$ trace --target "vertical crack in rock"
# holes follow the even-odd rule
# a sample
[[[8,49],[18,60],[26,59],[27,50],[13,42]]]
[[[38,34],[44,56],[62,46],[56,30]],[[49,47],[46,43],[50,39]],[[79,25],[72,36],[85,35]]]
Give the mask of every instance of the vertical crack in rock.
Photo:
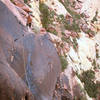
[[[28,86],[28,87],[37,99],[38,96],[38,99],[36,100],[41,100],[39,94],[38,95],[39,91],[35,84],[34,76],[32,72],[31,66],[30,62],[31,64],[31,58],[32,54],[33,53],[29,52],[27,61],[26,70],[26,75],[25,79],[26,77],[26,82]]]

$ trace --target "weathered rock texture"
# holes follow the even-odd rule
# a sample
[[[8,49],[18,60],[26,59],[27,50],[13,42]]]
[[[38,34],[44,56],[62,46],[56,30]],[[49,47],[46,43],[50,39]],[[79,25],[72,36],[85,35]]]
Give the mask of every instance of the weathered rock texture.
[[[65,100],[70,97],[70,99],[83,99],[80,97],[86,97],[85,100],[90,100],[95,99],[99,100],[100,96],[99,97],[100,91],[100,78],[98,78],[100,73],[100,40],[99,42],[100,34],[100,6],[99,8],[100,3],[99,0],[40,0],[36,2],[36,4],[33,0],[32,2],[37,5],[38,4],[40,13],[37,13],[38,15],[40,14],[41,24],[42,22],[42,26],[49,33],[55,46],[56,46],[59,55],[60,55],[62,66],[62,71],[64,71],[64,77],[60,77],[65,81],[64,84],[66,84],[66,77],[68,78],[67,83],[70,81],[69,86],[66,86],[71,88],[71,90],[70,91],[64,87],[62,85],[62,87],[59,94],[59,85],[57,94],[55,91],[55,95],[59,97],[55,99],[61,100],[60,99]],[[72,80],[72,77],[71,73],[72,69],[75,74],[75,78],[74,76]],[[64,96],[62,92],[61,91],[67,91],[65,95]],[[68,68],[65,66],[69,66],[73,69]],[[75,84],[77,84],[77,85],[74,89]],[[79,97],[76,97],[78,93]],[[77,91],[77,94],[74,92]],[[78,92],[81,91],[83,92]]]
[[[3,100],[51,100],[55,86],[56,81],[58,76],[59,76],[60,70],[60,61],[58,56],[56,50],[51,42],[50,42],[48,34],[42,35],[36,35],[27,31],[27,27],[24,26],[20,15],[17,11],[14,5],[8,0],[1,0],[0,3],[0,99]]]
[[[36,84],[41,81],[46,74],[36,74],[38,69],[38,72],[43,73],[43,70],[48,70],[44,66],[39,72],[39,65],[40,66],[37,61],[38,58],[40,63],[44,64],[44,60],[41,61],[41,59],[47,59],[47,56],[45,57],[41,57],[40,59],[39,55],[46,55],[46,54],[44,54],[46,47],[44,46],[45,44],[48,48],[52,48],[50,47],[48,42],[52,41],[53,42],[60,57],[62,68],[61,68],[63,72],[60,75],[56,84],[56,87],[53,96],[54,96],[53,100],[71,100],[75,99],[90,100],[99,100],[100,98],[100,8],[100,4],[99,0],[11,0],[6,2],[6,0],[1,0],[10,10],[17,18],[11,17],[7,17],[7,15],[11,12],[7,13],[6,11],[1,12],[4,14],[5,12],[6,21],[1,20],[0,23],[2,22],[1,27],[2,31],[8,34],[9,31],[9,34],[10,40],[6,46],[10,48],[11,47],[15,48],[10,50],[11,51],[15,50],[14,52],[8,55],[8,52],[4,53],[4,54],[9,56],[7,56],[7,63],[10,64],[17,73],[19,73],[19,75],[23,80],[28,75],[30,76],[31,71],[29,71],[31,67],[27,67],[27,68],[29,72],[25,71],[27,72],[26,76],[24,76],[25,70],[19,70],[20,68],[18,65],[22,65],[23,66],[24,62],[25,62],[25,65],[30,66],[30,63],[26,63],[28,62],[32,59],[34,59],[35,63],[34,67],[36,65],[37,65],[37,69],[35,69],[36,73],[34,71],[34,77],[38,82],[34,84]],[[27,17],[29,12],[31,12],[32,24],[31,29],[29,28],[24,27],[22,26],[27,24]],[[11,56],[17,49],[17,54],[19,54],[19,56],[15,57],[17,55]],[[38,90],[36,87],[36,91],[40,91],[42,94],[45,89]],[[8,23],[6,22],[12,23],[11,25],[5,24],[3,23]],[[35,51],[36,58],[33,58],[34,53]],[[17,23],[15,20],[16,19],[20,20]],[[28,29],[32,33],[27,32],[27,28]],[[15,45],[13,47],[13,45],[9,47],[11,43]],[[46,90],[46,94],[47,93],[45,97],[47,97],[48,92]],[[33,79],[29,78],[28,81],[32,80],[33,82]],[[37,36],[35,34],[38,34],[38,33],[42,34]],[[33,52],[32,57],[31,59],[31,54],[32,53],[29,52]],[[3,29],[5,25],[6,25],[6,29]],[[6,41],[7,41],[8,37],[5,37]],[[50,49],[50,53],[54,51]],[[15,67],[14,68],[13,64],[17,65]],[[32,84],[29,81],[28,85]],[[45,34],[48,32],[49,36]],[[47,51],[47,55],[48,55],[49,49]],[[24,55],[25,57],[23,57],[23,51],[24,53],[25,51]],[[1,13],[0,16],[4,17]],[[10,20],[14,20],[14,23]],[[2,52],[6,52],[3,49]],[[40,53],[36,53],[36,49],[38,52]],[[30,91],[33,91],[32,87]],[[43,47],[45,49],[42,49],[42,45]],[[19,25],[18,23],[23,24]],[[13,27],[11,26],[13,23]],[[35,33],[34,35],[32,31]],[[15,33],[17,34],[13,34],[13,32]],[[50,41],[47,39],[48,37]],[[35,48],[39,48],[38,50]],[[23,58],[26,60],[24,61],[23,59]],[[18,62],[21,60],[19,64]],[[41,76],[40,80],[39,76]],[[51,86],[49,84],[48,87]],[[54,54],[53,52],[51,55]],[[15,40],[16,42],[13,41]]]

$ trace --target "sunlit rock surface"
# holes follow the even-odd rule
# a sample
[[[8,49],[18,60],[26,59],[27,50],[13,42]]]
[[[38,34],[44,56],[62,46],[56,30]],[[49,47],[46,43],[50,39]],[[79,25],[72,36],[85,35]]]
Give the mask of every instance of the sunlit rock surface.
[[[74,87],[74,83],[81,84],[80,87],[85,91],[85,95],[83,92],[83,94],[86,98],[84,99],[91,100],[92,100],[92,98],[97,98],[99,100],[99,96],[97,93],[97,97],[94,96],[94,94],[90,93],[96,90],[90,89],[92,90],[88,91],[87,90],[88,87],[84,87],[86,86],[84,82],[80,80],[79,75],[80,75],[84,72],[82,71],[86,71],[93,70],[91,71],[95,72],[95,78],[93,79],[95,84],[99,83],[100,81],[99,77],[100,71],[100,49],[100,38],[99,40],[100,34],[100,6],[99,8],[100,3],[99,0],[80,0],[76,1],[77,0],[72,0],[70,1],[71,3],[74,1],[75,1],[75,5],[74,7],[74,2],[73,4],[74,10],[73,8],[70,10],[76,11],[79,15],[82,14],[85,16],[79,20],[83,23],[78,23],[81,31],[76,33],[78,34],[78,37],[74,42],[74,39],[76,35],[71,33],[74,30],[68,30],[71,32],[65,31],[65,30],[70,27],[64,28],[63,24],[58,22],[56,22],[56,16],[63,15],[62,17],[63,19],[63,16],[66,17],[66,21],[67,19],[69,23],[65,23],[67,24],[71,23],[73,21],[70,17],[66,16],[68,15],[72,16],[73,19],[78,20],[74,18],[77,16],[73,17],[73,15],[74,13],[69,10],[69,9],[64,5],[68,5],[69,8],[72,8],[67,3],[65,4],[65,1],[67,0],[41,0],[41,2],[47,5],[50,10],[54,11],[57,15],[56,14],[53,18],[53,22],[58,24],[59,24],[60,28],[58,30],[57,28],[59,27],[54,27],[51,29],[56,29],[57,33],[58,32],[57,36],[52,36],[56,34],[53,30],[51,33],[49,33],[51,37],[51,40],[54,44],[57,49],[58,53],[64,56],[67,55],[66,60],[68,63],[68,69],[67,67],[63,73],[65,78],[66,77],[69,77],[69,82],[70,80],[71,87]],[[71,71],[69,67],[70,65],[71,67],[71,68],[75,73],[75,77],[71,80],[72,77],[67,75],[70,75]],[[70,99],[71,99],[75,96],[73,96],[74,91],[77,91],[77,89],[75,90],[71,90],[71,94]],[[64,45],[62,48],[63,43],[67,43],[66,42],[68,43],[67,48],[69,47],[66,52],[66,49]],[[89,28],[94,32],[93,34],[89,33],[88,34],[87,28]],[[65,37],[68,37],[70,38],[67,41],[63,38],[63,34],[65,39]],[[68,83],[66,83],[66,87],[70,87],[69,86]],[[63,97],[61,96],[57,99],[59,100]],[[83,24],[82,29],[81,29],[80,25]],[[67,80],[64,78],[63,78],[65,82]],[[78,88],[80,92],[81,89]],[[52,26],[51,22],[50,25]],[[74,32],[76,30],[75,28]],[[96,34],[94,36],[94,33]],[[92,85],[91,84],[91,83],[88,84]],[[67,88],[68,91],[69,88]],[[57,96],[59,94],[58,92]],[[77,25],[77,20],[76,23]],[[57,26],[56,24],[54,25]],[[89,78],[87,79],[90,80]],[[96,89],[97,91],[97,88],[95,88]],[[52,33],[53,31],[54,33]],[[78,73],[78,77],[77,75]],[[88,77],[90,76],[86,76]],[[84,81],[86,82],[88,81]],[[100,88],[99,86],[98,88]],[[64,21],[63,23],[64,24]],[[91,85],[90,87],[91,88]],[[76,94],[75,95],[76,97]]]
[[[86,92],[82,94],[85,98],[85,100],[99,100],[100,98],[100,77],[99,79],[100,73],[100,4],[99,0],[30,0],[30,2],[27,2],[26,5],[30,5],[31,7],[30,8],[32,12],[32,24],[31,31],[38,33],[39,31],[42,36],[46,31],[49,33],[50,37],[50,42],[51,40],[54,44],[58,53],[61,58],[63,73],[61,73],[61,77],[66,84],[64,88],[69,91],[69,93],[68,92],[63,95],[59,94],[58,89],[54,100],[63,100],[67,97],[71,99],[72,100],[75,96],[79,95],[80,97],[82,96],[78,93],[81,89]],[[20,15],[18,14],[19,17],[22,23],[25,23],[22,25],[25,25],[27,21],[27,17],[23,22],[22,14]],[[77,84],[78,84],[78,88],[77,88],[73,90],[72,88]],[[41,13],[40,4],[44,4],[42,6],[43,11]],[[71,73],[72,75],[72,70],[75,74],[76,75],[72,78]],[[70,84],[66,83],[67,78],[69,78]],[[76,92],[78,90],[77,94],[74,94],[75,90]],[[85,74],[88,78],[83,77]],[[85,80],[81,80],[82,76],[83,78]],[[62,86],[61,85],[61,89],[64,90]],[[71,87],[71,88],[70,92],[69,87]],[[92,79],[90,76],[92,76],[93,75]],[[91,83],[92,84],[94,85],[92,87]],[[41,17],[45,17],[44,19]],[[98,94],[97,92],[93,91],[98,91]],[[15,11],[14,12],[16,15]]]
[[[57,0],[48,0],[44,3],[47,5],[48,5],[48,7],[52,9],[59,15],[61,15],[61,14],[65,16],[67,15],[65,14],[69,14],[68,13],[64,6]]]

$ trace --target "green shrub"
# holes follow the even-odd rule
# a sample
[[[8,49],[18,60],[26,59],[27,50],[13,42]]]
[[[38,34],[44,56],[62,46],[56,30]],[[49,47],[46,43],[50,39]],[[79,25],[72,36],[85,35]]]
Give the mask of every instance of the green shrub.
[[[84,87],[90,97],[96,98],[96,97],[98,93],[98,87],[100,84],[99,85],[94,82],[95,74],[96,73],[92,70],[89,70],[84,72],[80,75],[77,75],[82,82],[84,83]]]
[[[41,20],[43,27],[47,29],[47,28],[49,21],[49,13],[48,6],[47,6],[43,3],[39,3],[39,9],[41,13]]]
[[[27,3],[28,1],[29,0],[24,0],[24,3]]]
[[[64,71],[67,67],[68,63],[67,59],[63,56],[60,56],[60,59],[62,67],[62,71]]]

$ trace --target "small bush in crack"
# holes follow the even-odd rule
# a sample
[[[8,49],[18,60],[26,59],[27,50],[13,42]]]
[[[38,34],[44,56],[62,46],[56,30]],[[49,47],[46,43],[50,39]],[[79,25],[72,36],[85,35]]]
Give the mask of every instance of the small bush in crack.
[[[94,84],[95,72],[93,70],[89,70],[84,72],[80,75],[77,75],[81,81],[82,82],[84,83],[84,87],[90,97],[96,98],[96,97],[98,93],[98,87],[100,84],[99,85],[95,83]]]
[[[41,20],[43,27],[47,30],[48,29],[48,25],[51,24],[53,24],[54,19],[54,15],[55,15],[54,11],[50,11],[47,5],[43,3],[40,2],[39,5],[39,9],[41,13]]]
[[[61,56],[60,55],[60,59],[62,67],[62,71],[63,71],[67,68],[68,62],[66,58],[67,57]]]
[[[24,3],[27,3],[28,1],[29,0],[24,0]]]
[[[43,27],[47,29],[48,24],[49,20],[49,13],[48,6],[47,6],[43,3],[39,3],[39,9],[41,13],[41,20]]]

